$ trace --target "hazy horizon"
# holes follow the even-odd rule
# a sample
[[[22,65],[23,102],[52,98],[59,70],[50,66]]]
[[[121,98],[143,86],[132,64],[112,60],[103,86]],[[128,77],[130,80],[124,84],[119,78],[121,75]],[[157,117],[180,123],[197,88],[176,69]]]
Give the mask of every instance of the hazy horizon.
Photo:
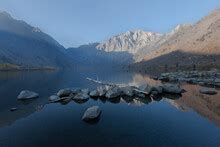
[[[154,0],[147,1],[141,0],[135,1],[129,0],[129,2],[124,0],[116,1],[117,0],[110,1],[92,0],[94,1],[76,0],[73,1],[69,0],[62,1],[40,0],[22,0],[18,1],[8,0],[2,0],[0,3],[0,9],[9,13],[16,19],[21,19],[33,26],[38,27],[44,32],[50,35],[58,41],[58,42],[66,47],[75,47],[94,42],[100,42],[105,40],[112,36],[131,30],[142,29],[140,30],[155,32],[164,33],[169,31],[179,24],[188,23],[194,23],[196,22],[220,6],[220,0],[214,0],[203,2],[196,0],[186,0],[178,3],[174,0],[163,1],[159,0]]]

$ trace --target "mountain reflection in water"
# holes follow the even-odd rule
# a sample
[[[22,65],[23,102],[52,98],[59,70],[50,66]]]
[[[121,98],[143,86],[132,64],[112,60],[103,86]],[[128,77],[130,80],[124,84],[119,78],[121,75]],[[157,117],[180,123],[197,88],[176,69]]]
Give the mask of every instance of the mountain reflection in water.
[[[69,145],[77,140],[80,145],[86,145],[84,137],[89,136],[88,142],[95,145],[102,140],[108,140],[104,144],[116,145],[115,140],[119,140],[120,136],[128,134],[127,139],[131,139],[130,145],[137,143],[142,146],[149,145],[159,145],[164,144],[164,137],[169,140],[175,138],[177,144],[182,142],[181,137],[188,138],[185,142],[190,145],[192,140],[204,138],[202,144],[209,143],[212,138],[206,135],[203,131],[208,131],[217,138],[220,131],[220,109],[219,90],[217,95],[208,96],[199,93],[200,86],[185,84],[181,85],[187,92],[183,93],[182,96],[166,94],[158,97],[141,99],[137,98],[121,97],[113,101],[109,101],[104,98],[90,98],[88,101],[82,102],[70,100],[59,103],[48,103],[48,97],[63,88],[70,87],[88,88],[93,89],[99,85],[87,81],[85,77],[97,78],[103,81],[121,84],[135,85],[138,86],[146,84],[153,85],[162,84],[160,82],[143,75],[123,72],[95,71],[70,71],[44,72],[8,72],[0,73],[0,119],[0,146],[9,145],[14,146],[18,142],[21,146],[34,144],[39,145],[52,146],[51,142],[46,141],[43,136],[42,131],[50,138],[55,138],[58,147],[65,140],[65,145]],[[81,121],[82,115],[86,109],[93,105],[99,105],[103,111],[99,122],[88,130],[87,125]],[[28,89],[36,91],[40,94],[40,98],[27,101],[16,101],[17,94],[24,89]],[[111,126],[111,132],[116,136],[111,139],[110,134],[102,134],[102,132],[110,132],[107,126]],[[100,139],[96,141],[93,131],[96,130]],[[31,130],[35,133],[34,138],[29,137],[30,132],[27,130]],[[150,140],[140,140],[136,138],[142,138],[147,135]],[[118,143],[125,145],[129,145],[129,143],[122,140]],[[17,111],[11,112],[9,108],[18,107]],[[134,127],[126,128],[124,123],[132,125]],[[199,134],[204,134],[197,139],[192,137]],[[220,143],[216,139],[213,145]],[[170,133],[169,130],[180,130]],[[80,135],[72,132],[81,132]],[[187,124],[183,123],[185,121],[191,122]],[[161,134],[156,133],[156,129]],[[168,141],[165,145],[170,145]],[[179,132],[183,135],[178,136]],[[14,133],[15,138],[11,136]],[[30,138],[25,141],[24,138]],[[181,124],[181,128],[177,127]],[[102,130],[98,130],[101,126]],[[140,131],[140,127],[144,131]],[[195,115],[194,112],[200,115]],[[192,130],[190,133],[190,127]],[[217,124],[218,126],[212,125]],[[62,137],[64,134],[65,138]],[[202,118],[207,118],[208,120]]]

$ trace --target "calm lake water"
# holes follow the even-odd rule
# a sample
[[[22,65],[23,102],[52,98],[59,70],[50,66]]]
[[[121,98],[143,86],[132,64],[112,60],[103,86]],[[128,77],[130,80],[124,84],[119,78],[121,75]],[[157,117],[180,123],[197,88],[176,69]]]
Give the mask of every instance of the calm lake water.
[[[174,96],[165,96],[161,99],[140,101],[137,100],[129,101],[121,99],[115,102],[110,102],[103,100],[99,100],[91,99],[83,104],[79,104],[73,101],[65,104],[57,103],[48,104],[48,97],[62,88],[70,87],[93,88],[98,86],[85,79],[86,77],[97,78],[104,81],[119,83],[141,85],[145,83],[155,84],[160,83],[146,76],[130,73],[117,72],[79,71],[70,71],[44,72],[4,72],[0,73],[0,147],[6,146],[27,147],[34,146],[47,147],[65,146],[63,147],[74,146],[167,146],[220,146],[220,92],[216,95],[212,96],[204,95],[198,92],[200,87],[195,85],[181,85],[187,92],[183,94],[181,98]],[[94,105],[98,105],[102,109],[102,113],[99,122],[93,125],[83,122],[81,118],[86,109]],[[17,101],[16,97],[22,89],[27,89],[35,91],[40,94],[40,98],[28,101]],[[10,112],[11,107],[17,107],[18,111]]]

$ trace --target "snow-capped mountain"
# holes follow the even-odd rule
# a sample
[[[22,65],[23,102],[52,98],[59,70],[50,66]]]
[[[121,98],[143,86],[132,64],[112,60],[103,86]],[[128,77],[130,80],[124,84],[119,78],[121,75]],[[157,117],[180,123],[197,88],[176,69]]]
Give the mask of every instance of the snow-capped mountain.
[[[113,52],[111,51],[118,52],[126,51],[132,54],[134,54],[138,52],[139,50],[140,49],[146,46],[150,46],[150,45],[155,43],[159,40],[160,40],[163,35],[158,33],[147,32],[140,30],[136,30],[134,31],[129,31],[118,35],[113,37],[108,40],[104,42],[99,44],[97,47],[98,49],[103,50],[107,52]]]

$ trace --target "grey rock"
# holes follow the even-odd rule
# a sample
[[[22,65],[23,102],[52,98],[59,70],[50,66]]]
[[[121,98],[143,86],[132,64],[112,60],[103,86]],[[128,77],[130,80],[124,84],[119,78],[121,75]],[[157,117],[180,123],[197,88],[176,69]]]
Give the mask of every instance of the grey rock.
[[[146,85],[143,91],[147,92],[149,95],[153,89],[153,87],[149,85]]]
[[[89,99],[90,98],[88,94],[86,93],[79,93],[72,98],[74,100],[84,101]]]
[[[89,94],[90,90],[89,92],[89,89],[82,89],[81,92],[85,94]]]
[[[98,91],[100,97],[105,96],[106,92],[113,87],[105,85],[104,85],[102,86],[97,87],[97,91]]]
[[[73,98],[69,96],[67,97],[62,97],[60,101],[59,102],[64,105],[68,104],[71,100]]]
[[[89,121],[99,118],[99,117],[101,113],[101,108],[100,110],[99,106],[93,106],[89,108],[88,108],[85,112],[82,118],[82,120],[87,121]]]
[[[75,88],[71,88],[72,94],[76,94],[81,92],[81,89],[79,88],[73,87]]]
[[[161,94],[163,91],[163,87],[161,85],[153,86],[147,85],[144,90],[146,92],[150,94],[153,92],[151,91],[157,91],[158,94]]]
[[[54,102],[60,100],[60,97],[56,95],[52,95],[48,98],[50,102]]]
[[[106,95],[106,98],[110,99],[115,98],[121,96],[122,92],[120,88],[116,86],[117,87],[114,87],[107,91],[105,97]]]
[[[162,94],[163,92],[163,86],[162,85],[159,85],[155,86],[151,89],[158,92],[158,94]]]
[[[182,89],[178,86],[180,85],[172,84],[164,84],[163,87],[163,92],[168,93],[181,94],[182,93]]]
[[[131,86],[124,86],[126,87],[121,87],[122,94],[125,96],[129,96],[130,97],[134,96],[134,90],[133,89],[137,87]]]
[[[216,78],[218,79],[215,79],[215,83],[220,83],[220,78]]]
[[[217,93],[214,89],[208,88],[201,88],[200,91],[200,93],[211,95],[213,95],[217,94]]]
[[[73,91],[69,88],[64,88],[66,89],[62,89],[58,91],[57,95],[60,97],[64,97],[69,96],[72,92]]]
[[[145,98],[146,97],[145,94],[142,93],[137,91],[134,91],[134,95],[139,98]]]
[[[54,103],[59,102],[67,101],[72,98],[69,96],[66,97],[62,97],[58,99],[54,99],[53,101],[50,101]]]
[[[214,86],[219,87],[220,87],[220,83],[215,83]]]
[[[203,82],[198,82],[198,84],[202,86],[203,85],[205,85],[205,83]]]
[[[169,78],[167,77],[159,77],[159,80],[164,81],[169,81]]]
[[[99,95],[98,91],[96,90],[91,91],[89,94],[91,97],[98,97]]]
[[[39,94],[35,92],[27,90],[22,90],[24,91],[21,91],[17,98],[17,99],[22,100],[31,99],[40,97],[39,96]]]
[[[151,94],[154,95],[158,95],[159,94],[158,91],[153,91],[155,90],[151,91]]]
[[[18,109],[15,107],[11,108],[10,107],[10,111],[16,111]]]

